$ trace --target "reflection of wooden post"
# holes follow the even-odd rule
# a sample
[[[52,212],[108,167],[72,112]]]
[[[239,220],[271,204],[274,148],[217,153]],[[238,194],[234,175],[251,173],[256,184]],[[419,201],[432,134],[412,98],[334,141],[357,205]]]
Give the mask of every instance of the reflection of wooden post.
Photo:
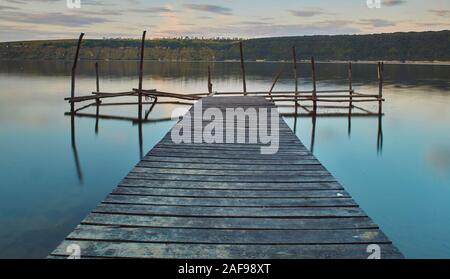
[[[95,134],[98,134],[99,126],[99,107],[100,103],[99,99],[96,99],[97,106],[96,107],[96,115],[95,130]]]
[[[84,33],[81,33],[79,37],[79,38],[76,51],[72,69],[71,90],[71,113],[74,114],[74,100],[73,100],[75,96],[75,81],[76,71],[79,53],[81,45],[82,40],[84,35]]]
[[[383,74],[384,69],[384,65],[382,62],[378,62],[377,69],[379,85],[379,94],[378,98],[379,102],[379,113],[381,116],[382,112],[382,107],[383,89],[383,84],[384,78]]]
[[[138,119],[141,120],[142,118],[142,95],[143,75],[143,63],[144,55],[145,41],[146,31],[144,31],[142,37],[141,47],[140,52],[140,58],[139,77],[138,97]]]
[[[311,58],[312,73],[313,85],[313,111],[315,115],[317,108],[317,96],[316,79],[316,75],[315,60],[313,56]]]
[[[143,135],[142,128],[142,124],[141,120],[138,124],[139,143],[139,151],[140,159],[144,158],[143,157]]]
[[[213,90],[213,86],[211,82],[211,70],[209,64],[208,67],[208,90],[209,94],[212,94]]]
[[[377,143],[377,154],[381,154],[382,153],[383,143],[383,138],[382,121],[382,116],[383,115],[379,114],[378,119],[378,126]]]
[[[243,90],[245,96],[247,91],[246,84],[246,79],[245,66],[244,62],[243,47],[242,42],[239,43],[240,51],[240,55],[241,67],[243,82]]]
[[[312,119],[312,123],[311,138],[310,149],[311,153],[314,153],[315,138],[316,128],[316,114],[313,114]]]
[[[297,61],[296,50],[295,46],[293,47],[292,48],[293,61],[294,71],[293,69],[294,73],[295,91],[294,90],[295,96],[295,117],[297,117],[298,111],[298,78],[297,65]]]

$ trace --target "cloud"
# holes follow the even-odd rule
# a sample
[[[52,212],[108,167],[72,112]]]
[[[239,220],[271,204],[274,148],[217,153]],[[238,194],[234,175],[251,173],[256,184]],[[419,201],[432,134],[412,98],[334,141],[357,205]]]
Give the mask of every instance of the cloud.
[[[404,0],[383,0],[383,5],[386,6],[395,6],[404,4],[407,2]]]
[[[302,10],[289,10],[290,13],[295,16],[300,17],[312,17],[318,15],[323,14],[325,13],[321,10],[323,9],[304,9]]]
[[[0,19],[13,22],[29,23],[36,24],[50,25],[59,26],[74,27],[85,26],[100,23],[111,22],[111,20],[105,18],[99,17],[92,17],[81,15],[71,15],[58,12],[47,13],[31,14],[24,13],[20,12],[12,12],[14,13],[1,14]]]
[[[0,6],[0,11],[13,10],[18,10],[18,8],[9,6],[1,5]]]
[[[450,16],[450,10],[441,10],[431,9],[427,11],[431,13],[432,13],[437,16],[442,17],[446,17]]]
[[[5,0],[3,1],[15,4],[23,4],[28,3],[31,1],[23,0]],[[32,0],[35,2],[56,2],[60,0],[58,0]]]
[[[107,9],[106,10],[94,11],[89,11],[83,10],[83,14],[86,15],[106,16],[122,15],[123,13],[123,12],[119,10],[115,10]]]
[[[173,10],[169,8],[163,7],[151,7],[147,8],[133,8],[128,10],[128,11],[138,13],[154,13],[152,14],[164,13],[173,12]]]
[[[396,24],[397,23],[388,20],[380,19],[364,19],[360,20],[360,23],[364,25],[368,25],[374,27],[382,27],[395,26]]]
[[[356,34],[361,32],[361,30],[351,26],[352,22],[344,20],[332,20],[328,21],[317,21],[313,23],[303,24],[272,24],[255,21],[244,21],[236,23],[223,25],[224,26],[210,27],[206,32],[204,28],[192,28],[188,30],[184,30],[180,33],[176,31],[167,29],[163,30],[159,30],[161,36],[195,36],[199,37],[203,36],[226,37],[246,37],[251,38],[260,37],[283,36],[316,35],[347,34]]]
[[[192,10],[207,12],[225,15],[231,15],[232,11],[230,8],[215,5],[211,5],[191,4],[185,4],[185,8],[186,7]]]

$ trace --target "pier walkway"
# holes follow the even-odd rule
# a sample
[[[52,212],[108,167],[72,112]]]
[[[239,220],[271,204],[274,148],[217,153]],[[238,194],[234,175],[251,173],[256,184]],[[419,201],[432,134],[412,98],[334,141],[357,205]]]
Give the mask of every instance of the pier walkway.
[[[401,254],[388,238],[357,204],[343,187],[305,147],[280,116],[279,121],[279,151],[272,155],[261,155],[262,143],[250,144],[227,144],[187,143],[175,144],[172,140],[170,131],[130,172],[119,184],[66,238],[51,254],[49,258],[65,258],[70,254],[66,248],[72,244],[79,245],[82,258],[201,258],[239,259],[308,258],[369,258],[368,246],[374,244],[381,248],[381,258],[403,258]],[[213,107],[223,111],[227,108],[275,108],[274,104],[262,97],[208,97],[202,99],[203,110]],[[209,123],[204,120],[203,127]],[[250,133],[258,132],[250,129]]]

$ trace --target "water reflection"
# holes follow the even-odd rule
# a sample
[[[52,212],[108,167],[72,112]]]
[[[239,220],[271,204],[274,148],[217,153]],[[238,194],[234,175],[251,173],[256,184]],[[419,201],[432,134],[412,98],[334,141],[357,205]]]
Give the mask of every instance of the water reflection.
[[[378,120],[378,125],[377,142],[377,153],[378,155],[382,155],[383,141],[383,137],[382,120],[383,115],[379,115]]]
[[[311,153],[314,153],[315,136],[316,130],[316,116],[317,115],[313,114],[312,119],[312,123],[311,138],[310,149]]]
[[[368,115],[365,117],[377,117],[377,123],[378,127],[377,128],[376,145],[377,155],[381,155],[383,147],[383,126],[382,128],[383,115]],[[314,150],[316,138],[317,122],[317,118],[322,117],[326,117],[326,114],[310,114],[307,118],[311,118],[310,147],[309,148],[310,152],[314,154]],[[352,126],[352,115],[350,112],[347,117],[347,131],[348,139],[351,140]],[[299,119],[305,117],[305,115],[301,116],[294,117],[293,128],[295,134],[297,134]],[[338,118],[339,116],[338,114],[334,115],[333,114],[333,118]],[[344,113],[339,115],[344,117]]]
[[[144,146],[143,126],[144,124],[168,122],[173,120],[170,118],[160,118],[150,119],[148,118],[150,114],[156,105],[157,99],[153,102],[147,103],[144,104],[150,104],[150,106],[146,113],[145,119],[138,120],[138,118],[126,117],[110,115],[100,115],[100,107],[103,105],[107,106],[112,105],[115,107],[120,104],[113,104],[109,103],[102,104],[100,100],[95,103],[95,113],[94,115],[87,113],[77,113],[78,110],[74,110],[73,112],[66,112],[65,115],[70,116],[71,120],[71,145],[73,153],[73,158],[75,163],[77,176],[80,184],[83,184],[83,174],[81,164],[79,159],[77,146],[76,141],[76,118],[95,118],[95,135],[98,136],[99,132],[99,125],[100,119],[112,120],[113,121],[121,120],[126,121],[133,125],[136,125],[138,133],[139,157],[141,160],[144,156],[144,151],[143,144]],[[182,103],[178,105],[191,105]],[[127,103],[122,103],[126,105]],[[128,103],[131,104],[135,103]]]
[[[72,150],[74,158],[76,169],[77,176],[80,184],[81,186],[83,183],[83,175],[81,166],[78,154],[76,143],[76,137],[75,118],[75,114],[72,114],[71,117],[71,142]]]
[[[142,126],[142,122],[139,122],[137,126],[138,126],[139,142],[139,153],[140,153],[139,155],[141,160],[143,157],[143,139]]]
[[[69,107],[62,99],[68,95],[71,63],[34,61],[4,62],[0,66],[0,111],[0,172],[4,181],[0,190],[0,257],[45,257],[112,189],[126,175],[142,154],[149,150],[164,137],[174,122],[160,122],[147,126],[159,118],[170,116],[170,110],[180,104],[156,105],[151,112],[148,121],[142,123],[142,133],[137,122],[121,116],[115,121],[108,120],[108,114],[135,115],[136,106],[118,107],[104,103],[98,108],[94,105],[84,113],[90,117],[75,116],[74,139],[70,136],[71,117],[61,117]],[[306,147],[314,149],[314,155],[333,173],[360,205],[386,233],[407,257],[450,257],[450,215],[435,212],[450,212],[450,131],[446,128],[450,122],[449,66],[385,65],[386,101],[382,107],[386,117],[376,118],[358,116],[359,108],[353,108],[349,117],[348,105],[340,118],[317,116],[314,129],[311,116],[299,116],[296,125],[297,134]],[[200,63],[156,63],[152,66],[146,64],[145,87],[165,89],[176,92],[196,93],[205,90],[207,65]],[[136,85],[137,62],[109,62],[101,61],[102,90],[112,92],[129,89]],[[215,63],[212,67],[215,89],[230,91],[242,89],[239,64],[227,63]],[[273,82],[273,73],[279,69],[280,64],[248,63],[248,90],[268,90]],[[321,88],[347,86],[347,65],[318,64],[318,78]],[[376,92],[375,65],[354,65],[353,86],[364,92]],[[95,86],[92,62],[80,61],[77,96],[90,94]],[[309,66],[300,64],[300,88],[311,88]],[[285,71],[277,84],[278,90],[291,90],[293,81],[289,71]],[[288,115],[287,120],[291,128],[295,119]],[[376,103],[365,108],[375,111]],[[306,110],[298,109],[302,113],[307,114]],[[390,140],[383,141],[386,134]],[[29,160],[30,156],[39,160]]]
[[[98,135],[99,127],[99,116],[101,100],[97,99],[96,102],[96,113],[95,130],[95,134]]]
[[[202,80],[206,77],[207,65],[211,64],[211,69],[214,75],[226,79],[239,79],[240,72],[239,63],[217,62],[218,63],[188,62],[144,62],[144,78],[172,79],[189,77],[190,81]],[[385,64],[385,71],[386,86],[394,86],[398,88],[408,88],[423,86],[446,91],[450,89],[448,78],[450,74],[450,67],[439,65],[408,65],[404,64],[394,65]],[[10,73],[18,73],[29,76],[68,76],[72,65],[70,61],[48,61],[44,63],[37,63],[33,61],[22,61],[18,64],[14,61],[3,61],[0,67],[1,72]],[[340,86],[347,86],[348,64],[317,63],[317,80],[323,86],[333,85]],[[124,78],[128,79],[137,77],[138,61],[101,61],[102,75],[104,79]],[[273,80],[274,67],[278,68],[284,63],[257,63],[247,62],[246,66],[248,80],[263,79]],[[352,64],[353,74],[352,78],[354,87],[357,87],[376,76],[376,69],[374,65],[360,64]],[[80,61],[77,75],[81,78],[89,78],[93,76],[92,70],[96,62],[88,61]],[[311,78],[311,69],[308,64],[299,63],[299,78]],[[291,72],[286,71],[280,76],[280,81],[292,80]]]

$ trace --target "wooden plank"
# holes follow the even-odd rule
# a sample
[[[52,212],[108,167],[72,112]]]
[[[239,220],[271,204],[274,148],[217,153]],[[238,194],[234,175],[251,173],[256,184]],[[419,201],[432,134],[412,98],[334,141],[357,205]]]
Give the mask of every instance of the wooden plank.
[[[137,166],[143,168],[158,168],[181,169],[187,169],[210,170],[244,170],[251,169],[257,171],[262,171],[273,172],[277,171],[300,170],[324,170],[325,168],[316,161],[312,160],[306,160],[301,163],[303,164],[295,165],[261,165],[241,164],[237,165],[229,164],[213,164],[191,163],[160,162],[156,161],[143,161],[139,162]]]
[[[176,149],[160,147],[156,147],[148,154],[158,154],[162,153],[179,154],[195,154],[202,155],[206,154],[215,156],[224,155],[228,156],[229,155],[244,157],[247,155],[257,156],[261,155],[261,150],[252,150],[248,151],[240,150],[215,150],[211,149],[207,150],[197,149],[192,148],[186,149]],[[277,152],[276,149],[272,149],[276,152],[276,158],[285,157],[292,157],[306,155],[310,155],[309,151],[303,150],[281,151]]]
[[[116,194],[114,195],[109,195],[104,201],[104,203],[113,204],[159,205],[168,206],[190,206],[213,207],[263,207],[267,208],[272,207],[281,207],[285,208],[296,207],[347,207],[358,206],[352,199],[348,198],[335,197],[331,198],[265,198],[261,197],[256,199],[254,198],[232,198],[210,197],[176,197],[150,196],[122,195]]]
[[[202,157],[198,158],[194,158],[180,157],[175,155],[173,156],[160,156],[152,154],[144,157],[141,161],[158,162],[167,162],[190,163],[217,164],[231,164],[240,165],[244,164],[265,165],[301,165],[307,162],[313,162],[318,163],[317,159],[312,155],[306,155],[299,158],[288,160],[274,160],[260,159],[256,160],[252,159],[232,159],[210,158],[204,158]]]
[[[260,176],[223,176],[201,175],[194,175],[172,174],[152,174],[135,172],[131,172],[127,177],[132,178],[153,180],[186,181],[190,181],[221,182],[251,182],[255,183],[266,182],[271,183],[294,182],[331,182],[336,181],[334,177],[330,175],[298,175],[293,177],[289,176],[268,176],[264,177]]]
[[[291,244],[277,245],[222,245],[200,244],[174,244],[152,243],[130,243],[82,241],[79,240],[75,241],[64,241],[52,254],[52,256],[67,256],[66,248],[72,244],[79,244],[82,252],[82,257],[99,258],[132,258],[157,259],[161,258],[184,259],[222,259],[226,258],[233,259],[334,259],[338,258],[343,259],[367,259],[368,255],[367,251],[367,244],[348,244],[326,245],[295,245]],[[401,253],[392,245],[384,244],[380,244],[382,259],[401,258]]]
[[[254,229],[277,230],[289,229],[294,230],[321,229],[325,228],[332,229],[377,229],[378,227],[369,217],[345,218],[285,218],[239,218],[201,217],[170,217],[130,215],[90,213],[81,223],[87,225],[99,225],[129,227],[159,227],[176,228],[221,229],[244,229],[249,230]]]
[[[254,190],[301,190],[305,189],[312,190],[330,190],[332,189],[339,190],[344,188],[336,181],[330,182],[287,182],[274,184],[269,182],[260,182],[256,183],[246,182],[224,182],[186,181],[156,180],[149,180],[137,178],[132,178],[128,176],[118,184],[119,186],[128,187],[138,187],[159,188],[166,189],[164,188],[177,189],[208,189],[210,190],[215,189]]]
[[[368,217],[360,208],[352,207],[347,208],[343,207],[336,208],[332,207],[306,208],[301,209],[295,208],[241,208],[243,207],[234,208],[210,207],[206,208],[202,207],[164,206],[138,205],[106,204],[102,203],[93,210],[94,213],[105,213],[137,215],[160,216],[175,216],[180,217],[184,216],[213,217],[268,217],[288,218],[292,217],[301,218],[320,218],[351,217]]]
[[[246,156],[244,155],[237,154],[208,154],[196,153],[177,151],[169,152],[171,153],[156,150],[152,150],[147,154],[151,156],[168,157],[183,157],[194,158],[217,159],[240,159]],[[296,155],[286,154],[279,154],[275,157],[269,154],[258,154],[252,155],[252,160],[265,160],[269,161],[292,160],[299,159],[303,157],[310,157],[310,152],[304,152],[301,154]]]
[[[302,169],[294,170],[286,170],[288,171],[280,170],[271,171],[263,170],[240,169],[238,170],[216,170],[212,171],[207,169],[198,170],[200,169],[181,169],[159,168],[147,168],[137,167],[132,170],[132,173],[157,174],[172,174],[195,175],[224,176],[259,176],[263,178],[263,179],[268,176],[270,177],[279,176],[326,176],[331,174],[322,167],[320,166],[315,166],[316,168],[312,170],[306,170]]]
[[[175,145],[166,143],[161,143],[154,147],[157,148],[161,148],[170,149],[169,152],[173,150],[184,149],[200,150],[209,151],[209,150],[216,151],[237,151],[252,152],[250,151],[260,152],[262,145],[254,146],[243,146],[245,145],[233,147],[233,145],[229,144],[227,145],[225,144],[221,146],[213,146],[217,144],[204,145],[200,144],[179,144]],[[296,148],[293,145],[292,147],[288,146],[284,146],[276,148],[272,148],[272,150],[283,153],[294,151],[307,151],[306,147],[301,146]]]
[[[195,189],[178,189],[162,188],[154,189],[142,187],[118,187],[113,190],[112,194],[130,195],[151,196],[180,197],[185,197],[198,198],[205,197],[228,198],[294,198],[336,198],[334,197],[350,198],[350,195],[346,191],[340,190],[285,190],[287,191],[277,190],[254,191],[248,190],[227,190]]]
[[[357,243],[378,244],[387,244],[391,243],[387,237],[378,229],[357,229],[335,230],[241,230],[215,229],[213,233],[205,229],[165,228],[134,228],[101,226],[89,225],[80,225],[65,239],[70,240],[86,240],[117,241],[147,243],[181,243],[222,244],[270,244],[275,245],[280,244],[336,244],[340,243],[345,244]]]

